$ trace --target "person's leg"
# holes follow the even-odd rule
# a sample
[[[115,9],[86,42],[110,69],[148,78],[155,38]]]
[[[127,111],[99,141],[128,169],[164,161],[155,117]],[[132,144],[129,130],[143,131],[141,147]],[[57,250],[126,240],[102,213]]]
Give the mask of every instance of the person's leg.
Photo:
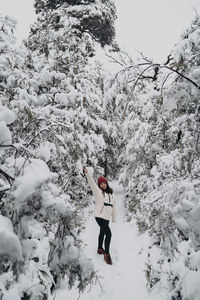
[[[106,235],[105,242],[105,253],[108,254],[109,252],[110,245],[111,239],[111,231],[109,227],[109,221],[101,218],[96,218],[96,220],[99,226],[100,226],[99,243],[99,248],[102,248],[103,240],[105,235]]]
[[[111,237],[112,236],[111,231],[109,225],[109,221],[107,222],[106,223],[104,228],[106,237],[105,240],[105,253],[108,254],[109,254],[110,247]]]
[[[100,227],[100,232],[98,238],[98,249],[103,249],[102,247],[105,234],[105,232],[103,228],[104,227],[102,223],[102,219],[100,218],[96,218],[95,217],[96,221]]]

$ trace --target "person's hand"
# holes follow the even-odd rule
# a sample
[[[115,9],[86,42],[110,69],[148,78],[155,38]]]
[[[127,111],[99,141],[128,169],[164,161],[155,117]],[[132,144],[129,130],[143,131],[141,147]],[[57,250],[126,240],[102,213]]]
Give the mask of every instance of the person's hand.
[[[83,171],[84,175],[86,173],[88,173],[87,167],[86,169],[84,166]]]

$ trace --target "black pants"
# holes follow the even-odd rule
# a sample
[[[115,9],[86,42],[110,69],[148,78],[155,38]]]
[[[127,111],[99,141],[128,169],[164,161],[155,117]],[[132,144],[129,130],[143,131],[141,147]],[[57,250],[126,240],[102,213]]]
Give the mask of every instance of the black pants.
[[[111,237],[111,231],[109,227],[109,221],[101,218],[95,217],[97,218],[95,218],[97,222],[100,227],[100,231],[98,239],[98,248],[102,248],[103,242],[105,236],[105,253],[108,254],[109,252]]]

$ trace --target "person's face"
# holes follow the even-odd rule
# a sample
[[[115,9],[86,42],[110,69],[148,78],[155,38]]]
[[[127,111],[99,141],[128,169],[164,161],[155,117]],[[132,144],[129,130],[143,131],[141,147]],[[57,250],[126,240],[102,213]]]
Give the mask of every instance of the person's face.
[[[107,186],[107,183],[103,182],[100,183],[100,188],[104,190],[106,190]]]

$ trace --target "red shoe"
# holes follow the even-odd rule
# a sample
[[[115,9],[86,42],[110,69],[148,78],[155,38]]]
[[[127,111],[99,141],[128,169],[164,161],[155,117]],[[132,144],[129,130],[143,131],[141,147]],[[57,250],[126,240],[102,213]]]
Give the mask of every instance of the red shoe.
[[[105,253],[104,249],[100,248],[98,250],[97,248],[97,253],[101,255],[101,254],[105,254]]]
[[[110,255],[111,254],[104,254],[104,259],[107,264],[112,265],[112,261]]]

